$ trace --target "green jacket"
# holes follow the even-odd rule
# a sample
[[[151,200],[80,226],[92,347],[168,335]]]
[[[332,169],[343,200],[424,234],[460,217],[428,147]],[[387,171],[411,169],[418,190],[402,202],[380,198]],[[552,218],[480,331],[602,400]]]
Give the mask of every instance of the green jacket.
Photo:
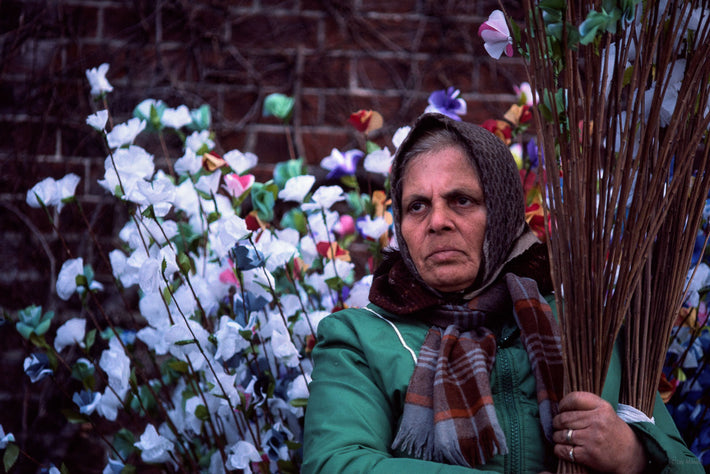
[[[348,309],[324,318],[318,326],[318,342],[312,353],[314,368],[305,423],[303,473],[345,474],[352,473],[418,474],[424,473],[503,472],[516,473],[554,471],[556,460],[545,440],[539,420],[534,376],[514,322],[503,322],[499,328],[490,328],[497,333],[499,346],[491,376],[491,387],[498,420],[505,434],[509,453],[496,456],[478,470],[409,458],[390,449],[401,419],[408,383],[415,366],[414,355],[418,353],[429,328],[424,323],[401,319],[373,305],[369,305],[379,316],[365,309]],[[655,423],[635,423],[631,425],[639,435],[650,458],[649,472],[700,473],[704,472],[697,458],[687,449],[660,398],[654,410]],[[616,408],[618,398],[621,368],[619,356],[614,355],[602,396]]]

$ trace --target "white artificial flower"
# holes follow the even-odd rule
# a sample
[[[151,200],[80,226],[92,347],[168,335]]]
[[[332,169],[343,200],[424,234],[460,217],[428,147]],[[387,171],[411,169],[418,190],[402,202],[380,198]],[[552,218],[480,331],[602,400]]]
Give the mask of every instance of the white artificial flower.
[[[338,259],[326,261],[323,272],[323,277],[327,280],[338,277],[344,281],[350,280],[354,270],[354,263]]]
[[[77,175],[73,173],[69,173],[56,182],[57,189],[56,199],[57,211],[60,212],[63,205],[63,200],[73,197],[77,186],[81,178]]]
[[[118,186],[122,184],[124,195],[129,195],[136,186],[138,180],[149,179],[153,176],[155,168],[153,156],[148,153],[141,147],[133,145],[127,148],[121,148],[113,152],[113,155],[106,158],[104,163],[105,171],[104,179],[97,182],[109,192],[116,194]]]
[[[74,259],[70,259],[64,262],[57,278],[56,287],[57,293],[60,298],[67,301],[77,289],[76,277],[83,274],[83,258],[76,258]]]
[[[274,239],[268,244],[270,245],[264,247],[263,252],[266,258],[266,269],[271,272],[275,271],[280,268],[283,268],[293,257],[297,255],[298,250],[294,245],[288,242]]]
[[[49,177],[44,179],[35,185],[27,192],[26,199],[27,204],[31,207],[36,208],[42,207],[40,203],[44,204],[44,206],[50,206],[56,204],[57,188],[57,183],[53,178]]]
[[[99,362],[99,367],[105,372],[108,377],[108,383],[110,387],[117,391],[123,390],[129,388],[130,360],[124,350],[118,337],[114,335],[109,342],[109,348],[104,350],[101,355]]]
[[[240,175],[257,165],[258,159],[256,155],[249,152],[243,153],[238,150],[233,150],[224,154],[223,158],[234,172]]]
[[[299,319],[293,324],[293,331],[294,335],[302,336],[315,335],[320,321],[331,313],[327,311],[309,311],[308,313],[300,315]]]
[[[88,116],[86,120],[87,124],[98,131],[104,131],[108,118],[108,110],[100,110],[95,113]]]
[[[197,174],[202,168],[202,161],[201,157],[197,156],[192,149],[186,148],[184,155],[175,162],[174,167],[175,171],[180,175],[184,175],[188,174],[193,175]]]
[[[152,424],[148,424],[144,432],[140,437],[140,441],[133,445],[141,451],[141,458],[144,462],[151,463],[164,463],[170,461],[170,452],[174,450],[174,444],[168,439],[160,435]]]
[[[369,302],[369,294],[373,279],[373,275],[367,275],[355,283],[352,288],[348,297],[345,302],[350,307],[365,307]]]
[[[185,143],[186,148],[193,150],[197,154],[203,146],[206,146],[208,150],[212,150],[215,145],[214,141],[209,138],[210,133],[206,130],[199,132],[196,131],[187,137]]]
[[[245,220],[235,214],[225,218],[221,218],[213,224],[213,232],[210,232],[209,239],[213,250],[220,258],[226,256],[229,250],[239,241],[247,237],[250,231],[247,228]]]
[[[83,349],[84,345],[86,322],[84,318],[72,318],[67,321],[57,329],[54,344],[55,349],[57,352],[61,352],[63,348],[78,343]]]
[[[410,126],[405,126],[398,129],[393,136],[392,141],[395,148],[398,148],[410,132],[411,128]]]
[[[122,388],[117,388],[107,387],[101,397],[99,403],[96,407],[96,413],[110,421],[116,421],[118,410],[123,407],[122,401],[125,397],[129,387],[127,386]]]
[[[363,165],[366,170],[373,173],[381,174],[385,176],[389,174],[391,166],[393,161],[393,157],[387,147],[386,148],[374,151],[368,154],[365,159]]]
[[[333,185],[331,186],[321,186],[312,194],[312,203],[304,203],[301,207],[305,210],[311,210],[330,209],[331,206],[337,202],[345,200],[345,195],[343,189],[337,185]]]
[[[10,442],[15,442],[15,438],[13,434],[11,433],[5,433],[2,425],[0,423],[0,450],[5,449]]]
[[[221,177],[221,172],[217,171],[207,175],[201,176],[195,185],[194,188],[208,195],[217,194]]]
[[[90,92],[92,96],[99,96],[105,92],[111,92],[113,88],[105,77],[110,65],[104,62],[97,68],[92,68],[85,71],[86,76],[90,84],[91,88]]]
[[[300,175],[288,179],[285,184],[284,189],[278,192],[278,197],[285,201],[294,201],[302,204],[304,198],[311,189],[316,179],[314,176],[308,175]]]
[[[377,217],[373,220],[370,215],[366,215],[365,218],[357,221],[357,227],[363,236],[376,240],[378,239],[389,230],[389,225],[383,217]]]
[[[191,123],[192,121],[188,107],[184,105],[181,105],[176,108],[168,108],[164,110],[161,119],[161,123],[166,127],[178,129]]]
[[[293,343],[288,333],[284,334],[281,330],[274,330],[271,335],[271,346],[274,357],[289,367],[296,367],[299,362],[299,357],[298,350]]]
[[[205,362],[205,357],[199,350],[196,342],[184,344],[183,341],[198,341],[202,347],[207,347],[209,343],[208,338],[211,335],[196,321],[188,319],[186,325],[184,320],[173,318],[178,320],[167,330],[165,335],[166,341],[170,344],[169,351],[173,356],[181,360],[185,361],[189,358],[193,361],[195,370],[199,370]],[[196,359],[192,358],[196,355]],[[186,312],[186,315],[191,313]]]
[[[324,211],[311,214],[308,217],[308,227],[312,236],[316,242],[329,241],[334,241],[333,230],[339,221],[340,217],[337,212],[329,211]]]
[[[232,320],[227,316],[220,317],[220,325],[219,329],[214,335],[217,341],[217,350],[214,357],[226,361],[237,353],[249,347],[251,343],[245,339],[239,331],[250,330],[249,323],[244,328],[236,322]]]
[[[136,117],[134,117],[124,123],[116,125],[106,136],[108,146],[112,149],[116,149],[126,145],[131,145],[139,133],[140,134],[146,127],[146,122]]]
[[[176,194],[176,188],[172,181],[160,172],[161,174],[151,181],[140,180],[136,182],[136,188],[133,189],[131,195],[126,197],[131,201],[143,205],[153,205],[155,214],[159,217],[164,217],[170,210]]]
[[[226,465],[227,469],[234,470],[242,470],[246,474],[251,474],[252,471],[250,467],[251,462],[259,462],[262,460],[256,448],[250,443],[246,441],[239,441],[228,448],[228,457]]]
[[[287,396],[289,400],[309,398],[308,384],[312,381],[310,376],[306,376],[302,375],[299,375],[292,381],[287,390]]]
[[[145,120],[150,120],[151,114],[151,110],[154,109],[158,112],[166,107],[165,103],[163,101],[149,98],[140,102],[136,108],[137,113],[136,114],[140,119]]]

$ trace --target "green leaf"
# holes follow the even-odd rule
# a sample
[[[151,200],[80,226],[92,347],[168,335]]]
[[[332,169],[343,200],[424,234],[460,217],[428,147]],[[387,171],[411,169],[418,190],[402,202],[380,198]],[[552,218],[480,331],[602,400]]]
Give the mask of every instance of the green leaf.
[[[141,214],[142,216],[155,220],[156,218],[153,205],[152,204],[147,207],[144,210]]]
[[[177,341],[173,344],[180,346],[181,346],[198,343],[197,342],[197,340],[193,338],[194,339],[190,339]]]
[[[366,154],[372,153],[372,152],[376,151],[381,150],[381,147],[375,143],[369,140],[366,143]]]
[[[277,194],[278,196],[278,186],[272,181],[265,183],[255,183],[252,185],[251,192],[252,203],[257,212],[259,219],[265,222],[270,222],[274,217],[274,210]]]
[[[192,264],[188,255],[184,252],[180,252],[177,257],[177,262],[182,274],[186,275],[190,272],[192,268]]]
[[[187,362],[175,359],[168,361],[167,365],[169,368],[177,372],[185,374],[189,372],[189,366]]]
[[[357,178],[353,175],[345,175],[340,178],[341,183],[346,187],[351,188],[356,188],[358,187]]]
[[[287,180],[293,177],[302,175],[304,171],[303,157],[298,159],[292,159],[284,162],[276,163],[274,170],[274,181],[277,185],[279,189],[283,189]]]
[[[135,442],[135,438],[132,432],[125,428],[122,428],[114,435],[112,444],[115,449],[119,452],[124,459],[130,457],[128,456],[136,450],[134,444]]]
[[[307,228],[306,219],[303,211],[296,207],[291,209],[284,214],[281,220],[280,224],[281,228],[292,228],[298,230],[301,235],[303,235],[307,232]]]
[[[295,103],[294,99],[283,94],[277,93],[272,93],[265,98],[263,106],[263,114],[265,117],[274,116],[280,119],[285,123],[289,121],[291,117]]]
[[[18,457],[19,453],[19,447],[14,443],[9,443],[6,447],[3,457],[3,461],[5,472],[10,472],[10,470],[15,463]]]
[[[207,222],[210,223],[216,222],[220,217],[220,213],[215,211],[216,212],[212,212],[207,215]]]
[[[84,339],[85,347],[87,351],[92,347],[95,342],[97,330],[95,329],[91,329],[91,330],[87,332]]]
[[[209,412],[205,406],[200,404],[196,407],[195,412],[195,416],[199,419],[203,421],[205,421],[209,420],[210,416]]]
[[[61,412],[70,423],[85,423],[91,421],[87,415],[76,412],[70,409],[62,409]]]
[[[306,407],[308,403],[308,399],[306,398],[295,398],[297,399],[293,399],[289,402],[292,406],[297,407]]]

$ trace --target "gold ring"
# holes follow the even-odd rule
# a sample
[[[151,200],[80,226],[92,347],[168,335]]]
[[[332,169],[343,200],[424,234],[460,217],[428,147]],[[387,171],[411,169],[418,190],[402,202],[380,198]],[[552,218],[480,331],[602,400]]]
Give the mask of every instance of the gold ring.
[[[570,447],[568,454],[569,458],[572,463],[575,463],[574,448],[575,447]]]
[[[573,444],[572,439],[573,429],[568,429],[567,433],[566,434],[566,443],[569,444]]]

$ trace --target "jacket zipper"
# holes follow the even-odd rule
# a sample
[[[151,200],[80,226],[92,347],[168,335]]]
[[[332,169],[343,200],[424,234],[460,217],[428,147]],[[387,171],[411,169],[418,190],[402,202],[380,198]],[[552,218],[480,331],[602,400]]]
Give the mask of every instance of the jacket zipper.
[[[522,472],[522,467],[520,457],[520,435],[521,425],[515,400],[514,393],[513,372],[508,349],[499,350],[498,359],[501,365],[500,377],[501,379],[505,411],[509,416],[510,436],[507,440],[508,454],[505,467],[505,472],[514,473]]]

